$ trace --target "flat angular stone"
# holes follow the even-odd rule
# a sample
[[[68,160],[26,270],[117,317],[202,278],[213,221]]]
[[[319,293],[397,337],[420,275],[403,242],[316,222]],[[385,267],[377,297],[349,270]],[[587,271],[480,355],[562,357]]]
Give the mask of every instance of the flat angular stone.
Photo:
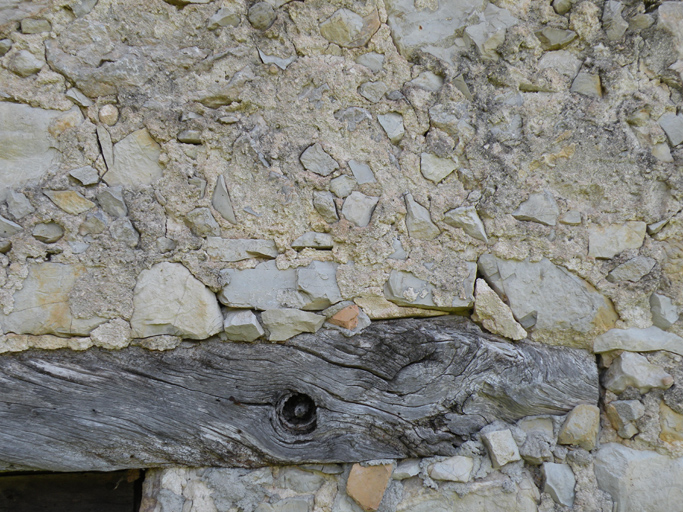
[[[545,462],[542,467],[542,472],[544,480],[544,486],[543,491],[548,493],[556,503],[568,507],[572,507],[574,502],[575,494],[574,488],[576,484],[576,480],[572,470],[567,464],[558,464],[550,462]]]
[[[535,222],[550,226],[555,226],[559,213],[559,209],[553,195],[547,191],[540,193],[531,194],[527,200],[520,205],[520,206],[512,215],[518,220]]]
[[[498,469],[509,463],[521,460],[517,445],[509,429],[496,431],[485,433],[481,435],[482,440],[488,451],[494,468]]]
[[[571,52],[564,50],[559,50],[544,53],[538,64],[539,69],[552,69],[568,78],[573,79],[577,74],[583,62],[576,57]]]
[[[372,183],[376,181],[373,171],[367,163],[354,160],[350,160],[348,164],[358,184]]]
[[[589,256],[601,259],[610,259],[627,249],[637,249],[642,246],[646,232],[646,223],[638,221],[631,221],[621,224],[612,224],[605,226],[589,226]]]
[[[313,205],[315,209],[327,223],[332,223],[338,222],[339,218],[332,193],[328,192],[315,192],[313,196]]]
[[[475,296],[474,311],[472,317],[474,321],[482,324],[484,328],[491,332],[516,341],[526,338],[527,334],[520,324],[516,322],[510,309],[488,285],[483,279],[477,279],[475,286]]]
[[[256,316],[251,310],[233,310],[226,313],[224,320],[224,330],[229,340],[236,341],[241,341],[252,342],[264,335],[265,333]]]
[[[379,197],[371,197],[356,191],[349,195],[344,202],[342,209],[342,213],[347,220],[359,227],[365,227],[369,224],[375,208],[379,200]]]
[[[384,61],[384,55],[374,52],[370,52],[359,56],[356,59],[356,63],[364,66],[376,73],[382,70]]]
[[[607,280],[611,282],[628,281],[633,282],[637,282],[650,272],[654,267],[656,263],[655,259],[643,256],[638,256],[620,265],[610,272],[607,277]]]
[[[614,326],[617,316],[610,302],[585,281],[546,259],[539,262],[503,260],[491,255],[482,255],[479,260],[479,270],[490,285],[500,296],[505,297],[517,321],[528,331],[533,327],[532,335],[537,339],[544,339],[549,336],[556,344],[560,338],[565,343],[586,345],[593,341],[593,333],[602,333]]]
[[[620,329],[612,329],[601,335],[596,338],[594,343],[593,350],[596,353],[608,352],[614,350],[623,350],[633,352],[646,352],[662,350],[674,353],[679,355],[683,355],[683,338],[675,334],[664,331],[657,327],[653,326],[645,329],[638,328]]]
[[[366,511],[374,511],[378,510],[390,479],[393,467],[387,464],[381,465],[364,467],[357,463],[352,466],[347,482],[346,487],[347,494]]]
[[[0,216],[0,238],[6,238],[18,233],[23,229],[20,225],[10,220]]]
[[[669,297],[657,293],[653,293],[650,298],[650,307],[652,315],[652,321],[655,326],[665,330],[669,329],[678,319],[680,315],[679,309],[678,308]]]
[[[153,140],[148,131],[143,128],[132,133],[114,145],[113,150],[114,159],[113,166],[104,174],[103,179],[110,186],[121,185],[125,187],[134,189],[141,186],[150,184],[162,177],[162,169],[158,162],[161,151],[159,144]]]
[[[397,480],[403,480],[417,476],[420,472],[420,459],[407,459],[400,462],[394,470],[392,474],[392,479]]]
[[[401,114],[394,112],[377,116],[378,121],[384,130],[391,142],[395,144],[399,142],[403,138],[405,131],[403,120],[403,116]]]
[[[7,54],[12,47],[13,46],[13,42],[10,38],[0,39],[0,57],[2,57]]]
[[[405,222],[408,232],[411,237],[423,240],[432,240],[439,236],[440,232],[439,228],[433,223],[428,209],[416,202],[413,198],[412,194],[406,194],[404,198],[407,211]]]
[[[667,113],[660,117],[658,122],[667,135],[672,146],[676,146],[683,142],[683,114],[679,114]]]
[[[96,169],[90,166],[85,166],[73,170],[69,172],[69,175],[78,181],[81,185],[85,186],[96,185],[99,181],[99,175]]]
[[[89,318],[77,318],[72,315],[70,306],[69,297],[78,280],[86,275],[87,270],[84,266],[55,263],[42,263],[30,265],[28,277],[24,280],[22,289],[14,292],[14,308],[8,316],[0,312],[0,327],[3,332],[34,335],[53,334],[67,336],[86,336],[96,327],[107,320],[96,316]]]
[[[219,28],[228,26],[231,27],[235,27],[239,25],[241,17],[240,15],[232,5],[224,8],[219,9],[215,14],[211,16],[207,22],[207,29],[211,30],[215,30]]]
[[[620,40],[624,35],[629,26],[628,22],[623,19],[622,14],[624,6],[622,2],[612,0],[608,0],[605,4],[602,17],[603,27],[605,30],[609,40],[614,41]]]
[[[46,110],[12,102],[2,101],[0,105],[0,147],[4,149],[0,153],[0,201],[5,200],[10,190],[17,190],[32,182],[37,181],[54,165],[59,162],[59,154],[56,149],[56,142],[50,134],[49,129],[51,122],[64,114],[59,111]]]
[[[578,93],[586,96],[598,98],[602,98],[602,87],[599,75],[592,74],[585,72],[578,73],[573,82],[571,88],[571,92]]]
[[[72,215],[78,215],[87,211],[95,207],[96,204],[82,196],[79,192],[68,190],[64,191],[44,190],[43,193],[59,208]]]
[[[214,293],[192,275],[182,264],[163,262],[155,265],[150,269],[141,271],[134,292],[134,312],[130,322],[134,337],[139,338],[161,335],[170,335],[199,340],[206,339],[223,330],[223,317]]]
[[[615,400],[606,405],[605,411],[608,418],[620,437],[627,439],[632,437],[639,431],[632,422],[643,416],[645,409],[644,405],[638,400]]]
[[[286,58],[282,58],[275,56],[268,55],[263,52],[259,48],[258,52],[262,62],[265,64],[274,64],[282,70],[286,70],[289,65],[297,59],[297,55],[295,54],[290,57]]]
[[[177,135],[177,140],[182,143],[199,145],[202,144],[202,134],[200,130],[183,130]]]
[[[253,258],[259,258],[274,259],[279,254],[274,240],[248,239],[226,239],[219,237],[208,237],[204,245],[205,250],[212,260],[227,262],[235,262]]]
[[[436,304],[434,298],[435,287],[430,283],[418,278],[409,272],[393,270],[384,286],[385,297],[390,301],[400,306],[435,309],[446,311],[456,311],[471,307],[473,300],[473,291],[476,267],[472,262],[469,274],[462,283],[463,289],[467,290],[467,296],[456,297],[450,305]]]
[[[107,220],[102,212],[96,211],[96,212],[87,214],[85,220],[80,224],[79,229],[79,234],[82,236],[88,235],[99,234],[103,232],[106,228],[107,224]]]
[[[600,410],[597,406],[588,404],[580,404],[573,409],[568,415],[560,430],[558,441],[560,444],[571,445],[576,445],[588,451],[593,450],[596,446],[600,423]]]
[[[10,190],[7,195],[7,199],[8,211],[15,219],[19,220],[34,212],[35,210],[27,197],[23,193]]]
[[[300,160],[305,169],[320,175],[323,176],[327,176],[339,168],[338,164],[330,155],[325,152],[320,143],[315,143],[307,148],[300,156]]]
[[[123,186],[117,186],[115,187],[108,187],[103,190],[97,195],[97,199],[100,205],[105,212],[113,217],[118,218],[125,217],[128,213],[127,206],[123,197]]]
[[[269,309],[264,311],[261,316],[264,325],[269,333],[268,341],[284,341],[304,332],[315,333],[321,328],[325,321],[325,317],[317,314],[290,308],[282,308],[280,309]]]
[[[449,158],[440,158],[433,154],[422,152],[420,161],[422,175],[427,179],[432,181],[437,184],[451,174],[457,167],[457,163]]]
[[[465,233],[474,238],[482,241],[488,244],[488,240],[484,226],[478,215],[474,206],[464,206],[446,212],[444,219],[445,223],[454,227],[463,229]]]
[[[346,175],[342,175],[330,181],[330,189],[337,197],[341,198],[345,198],[349,196],[353,191],[357,184],[354,178]]]
[[[41,223],[35,226],[32,232],[33,237],[44,243],[54,243],[63,237],[64,233],[64,229],[58,224],[53,222]]]
[[[35,74],[39,72],[45,64],[45,62],[26,50],[21,50],[11,57],[8,67],[12,72],[24,78]]]
[[[683,479],[683,458],[671,458],[652,451],[640,451],[615,443],[609,443],[602,446],[597,454],[594,465],[598,486],[602,490],[610,494],[619,512],[668,512],[678,509],[683,501],[683,488],[680,484]],[[660,490],[667,490],[664,492],[656,492]]]
[[[439,91],[443,85],[444,81],[443,77],[440,76],[430,71],[427,71],[422,73],[416,78],[406,83],[406,85],[414,86],[428,91],[435,92]]]
[[[642,355],[629,352],[624,352],[615,359],[605,374],[603,381],[603,386],[614,393],[619,395],[629,387],[637,388],[642,395],[653,389],[669,389],[673,384],[673,378],[659,366],[649,363],[647,359]]]
[[[508,10],[499,8],[493,4],[488,4],[485,9],[483,19],[480,23],[468,26],[465,30],[465,37],[476,46],[483,58],[490,59],[498,58],[494,51],[505,41],[506,29],[511,27],[517,24],[518,20],[512,16]]]
[[[203,208],[196,208],[186,214],[186,222],[194,234],[199,237],[216,237],[220,235],[220,227],[213,216],[210,209],[205,207]]]
[[[217,179],[212,198],[212,206],[223,218],[232,224],[238,224],[234,211],[231,199],[227,187],[224,176],[220,174]]]
[[[300,250],[306,248],[322,249],[325,250],[333,248],[333,236],[327,233],[307,232],[291,243],[292,249]]]
[[[379,28],[380,22],[377,10],[365,17],[362,17],[354,12],[344,8],[338,10],[329,18],[323,22],[320,26],[321,35],[331,42],[340,46],[348,48],[354,48],[364,46]]]
[[[93,105],[93,102],[78,89],[74,87],[70,88],[65,94],[70,100],[80,107],[87,108]]]
[[[381,100],[388,89],[387,85],[381,81],[376,82],[367,82],[361,85],[358,90],[359,94],[372,103],[377,103]]]
[[[336,273],[338,264],[331,262],[322,262],[314,261],[306,267],[296,269],[297,288],[304,296],[308,297],[307,302],[301,308],[305,310],[322,310],[343,300],[336,280]]]
[[[461,456],[455,456],[448,459],[435,463],[431,465],[428,472],[430,477],[435,480],[449,481],[466,483],[470,480],[472,471],[474,466],[474,461],[471,457]]]
[[[104,159],[107,169],[110,170],[114,168],[114,146],[112,142],[110,132],[102,125],[97,125],[96,131],[103,159]]]
[[[129,247],[134,248],[138,245],[140,239],[140,235],[128,218],[119,218],[110,224],[109,231],[113,239],[123,243]]]
[[[574,31],[549,27],[547,27],[537,32],[536,31],[536,36],[539,40],[544,50],[559,50],[565,47],[576,39],[577,35]]]
[[[359,320],[359,315],[360,311],[357,305],[353,304],[341,310],[326,320],[331,324],[350,330],[354,330],[358,326]]]

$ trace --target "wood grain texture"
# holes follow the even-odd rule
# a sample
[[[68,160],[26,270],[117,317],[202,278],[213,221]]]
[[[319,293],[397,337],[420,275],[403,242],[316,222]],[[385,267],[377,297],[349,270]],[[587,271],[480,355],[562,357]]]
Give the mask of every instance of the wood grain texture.
[[[71,471],[112,470],[170,465],[195,466],[255,466],[280,463],[339,462],[452,454],[455,447],[484,425],[496,419],[511,421],[528,415],[565,413],[580,403],[598,403],[598,377],[594,356],[584,351],[520,343],[514,345],[485,334],[465,318],[445,317],[431,320],[408,319],[374,323],[361,334],[348,339],[334,330],[299,336],[283,344],[237,344],[213,340],[184,344],[176,350],[159,353],[131,347],[120,351],[29,351],[0,357],[0,469]]]

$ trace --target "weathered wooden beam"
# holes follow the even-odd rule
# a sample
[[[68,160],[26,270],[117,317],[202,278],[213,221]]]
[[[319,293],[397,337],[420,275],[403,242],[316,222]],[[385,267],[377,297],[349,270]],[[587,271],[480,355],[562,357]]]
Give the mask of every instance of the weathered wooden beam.
[[[254,466],[279,463],[336,462],[451,454],[468,436],[493,419],[514,420],[527,415],[565,413],[579,403],[598,403],[598,376],[594,357],[583,351],[520,343],[514,345],[481,333],[471,322],[454,316],[437,319],[375,322],[360,335],[348,338],[333,330],[298,336],[284,344],[239,344],[208,340],[161,353],[131,347],[120,351],[30,351],[0,357],[0,470],[90,471],[175,465],[194,466]]]

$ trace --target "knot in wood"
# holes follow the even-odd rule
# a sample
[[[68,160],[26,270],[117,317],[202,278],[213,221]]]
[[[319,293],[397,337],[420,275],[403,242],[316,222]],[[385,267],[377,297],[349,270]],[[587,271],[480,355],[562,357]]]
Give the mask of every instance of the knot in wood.
[[[277,417],[282,426],[287,430],[295,434],[305,434],[310,433],[316,428],[317,416],[317,408],[315,403],[311,397],[302,393],[289,393],[280,399],[277,406]]]

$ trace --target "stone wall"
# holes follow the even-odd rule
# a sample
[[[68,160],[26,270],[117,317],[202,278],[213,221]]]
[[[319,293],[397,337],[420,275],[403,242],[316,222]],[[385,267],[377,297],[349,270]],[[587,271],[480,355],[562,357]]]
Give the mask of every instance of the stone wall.
[[[143,511],[388,511],[494,510],[669,511],[681,506],[683,467],[683,322],[678,320],[683,302],[683,111],[683,1],[593,0],[166,0],[6,0],[0,3],[0,352],[143,348],[161,352],[212,338],[232,343],[285,343],[295,335],[334,328],[350,338],[378,320],[467,314],[482,328],[513,343],[541,343],[593,352],[601,375],[601,398],[563,414],[489,423],[448,457],[268,468],[169,468],[148,470]]]

